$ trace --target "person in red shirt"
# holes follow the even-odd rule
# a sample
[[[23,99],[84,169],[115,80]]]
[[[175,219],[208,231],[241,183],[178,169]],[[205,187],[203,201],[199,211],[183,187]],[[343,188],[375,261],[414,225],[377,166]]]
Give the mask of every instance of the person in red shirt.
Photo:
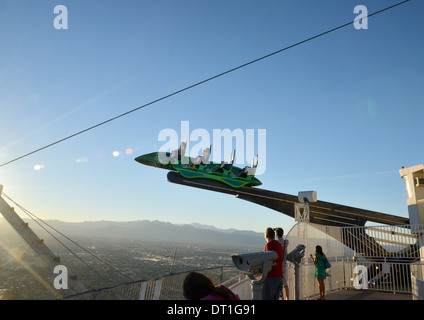
[[[267,242],[265,246],[264,251],[275,251],[278,255],[278,259],[272,262],[274,265],[270,271],[268,272],[267,277],[263,285],[262,300],[279,300],[279,294],[281,290],[283,281],[283,276],[282,267],[284,252],[283,254],[283,249],[279,241],[275,240],[275,233],[273,228],[267,228],[265,234],[265,238]]]

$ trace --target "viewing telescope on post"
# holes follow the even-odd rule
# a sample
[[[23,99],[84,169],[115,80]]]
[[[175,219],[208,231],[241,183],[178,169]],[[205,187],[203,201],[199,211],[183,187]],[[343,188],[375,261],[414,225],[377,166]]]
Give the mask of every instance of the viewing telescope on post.
[[[274,265],[273,262],[278,259],[278,254],[274,251],[263,251],[261,252],[252,253],[246,254],[233,254],[232,257],[233,262],[238,269],[249,276],[251,283],[253,295],[253,300],[262,300],[262,288],[265,281],[268,273]],[[257,279],[257,276],[262,275],[261,279]]]

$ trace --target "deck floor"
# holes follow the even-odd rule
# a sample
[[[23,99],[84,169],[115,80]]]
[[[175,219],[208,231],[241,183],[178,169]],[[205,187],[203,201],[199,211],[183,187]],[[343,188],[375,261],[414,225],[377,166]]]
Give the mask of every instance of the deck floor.
[[[325,297],[326,300],[412,300],[412,295],[410,294],[386,292],[381,291],[367,290],[366,291],[362,290],[347,289],[343,290],[344,289],[337,291],[329,293]]]

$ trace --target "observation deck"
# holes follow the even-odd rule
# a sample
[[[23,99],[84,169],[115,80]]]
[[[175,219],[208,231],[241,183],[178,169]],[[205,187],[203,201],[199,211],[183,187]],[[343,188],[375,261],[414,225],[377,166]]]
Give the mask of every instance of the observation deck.
[[[382,256],[377,256],[375,251],[357,252],[337,240],[338,235],[346,234],[346,228],[332,227],[322,231],[316,225],[302,222],[295,225],[286,236],[289,241],[288,253],[301,241],[306,245],[308,253],[318,244],[322,246],[332,266],[327,272],[326,287],[326,300],[423,300],[424,284],[422,272],[424,265],[417,252],[413,263],[410,256],[404,256],[402,248],[409,246],[417,242],[421,242],[422,238],[415,236],[415,230],[404,226],[388,226],[359,227],[365,229],[360,233],[371,233],[381,246],[390,247],[390,255]],[[95,300],[119,299],[128,300],[184,300],[182,293],[182,284],[188,272],[184,272],[155,279],[131,283],[109,288],[82,293],[68,298],[70,299]],[[318,296],[318,288],[314,276],[314,266],[309,258],[303,258],[300,264],[300,282],[295,284],[295,271],[294,264],[288,262],[287,279],[290,290],[289,300],[315,300]],[[202,273],[209,277],[215,284],[222,284],[227,286],[243,300],[253,300],[250,277],[241,273],[233,266],[221,266],[198,270],[194,270]],[[357,270],[358,266],[362,266],[362,274],[358,274]],[[398,255],[395,260],[391,259],[394,254]],[[294,297],[297,289],[298,296]]]

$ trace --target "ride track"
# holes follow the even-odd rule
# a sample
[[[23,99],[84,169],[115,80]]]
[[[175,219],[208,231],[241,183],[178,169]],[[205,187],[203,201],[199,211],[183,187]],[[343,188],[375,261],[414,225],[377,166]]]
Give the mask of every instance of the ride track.
[[[295,211],[294,204],[299,202],[298,196],[282,193],[254,187],[249,187],[233,188],[213,180],[199,178],[191,179],[187,179],[183,177],[176,172],[170,171],[167,176],[169,182],[232,195],[238,198],[261,205],[289,216],[295,218]],[[409,224],[409,219],[392,215],[323,201],[319,201],[309,204],[309,215],[311,223],[329,226],[341,227],[364,226],[367,221],[390,225],[402,225]]]
[[[315,224],[326,226],[330,226],[343,228],[339,240],[345,245],[357,252],[373,252],[377,255],[387,257],[388,261],[395,262],[400,259],[393,252],[389,252],[367,233],[365,228],[350,228],[353,227],[363,227],[367,221],[394,226],[409,225],[409,219],[402,217],[387,214],[318,200],[317,202],[309,203],[309,222]],[[217,181],[199,178],[191,179],[184,178],[176,172],[170,171],[167,175],[168,182],[218,192],[235,196],[236,198],[248,201],[268,208],[289,216],[295,219],[295,204],[299,202],[298,196],[252,187],[233,188]],[[416,260],[417,247],[417,243],[409,247],[400,260],[404,262],[412,262]],[[371,260],[375,259],[367,257]]]

